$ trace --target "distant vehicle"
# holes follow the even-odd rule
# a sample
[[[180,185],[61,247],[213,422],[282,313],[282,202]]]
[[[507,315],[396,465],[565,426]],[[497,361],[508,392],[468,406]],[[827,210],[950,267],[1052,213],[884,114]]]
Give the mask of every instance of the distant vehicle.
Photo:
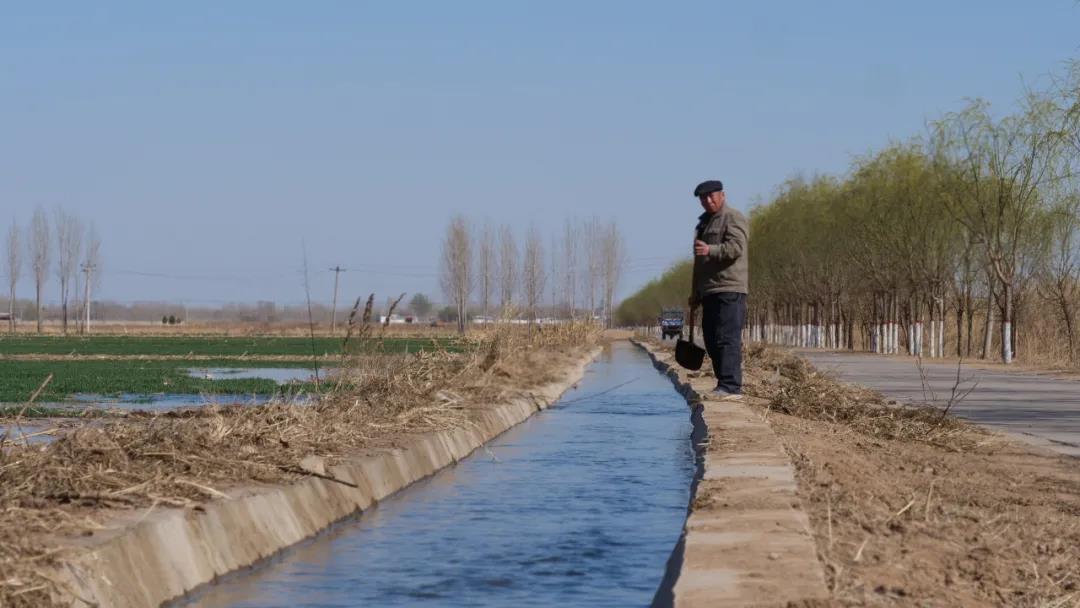
[[[662,339],[673,337],[682,338],[684,322],[684,312],[680,309],[668,309],[662,311],[660,318],[660,323]]]

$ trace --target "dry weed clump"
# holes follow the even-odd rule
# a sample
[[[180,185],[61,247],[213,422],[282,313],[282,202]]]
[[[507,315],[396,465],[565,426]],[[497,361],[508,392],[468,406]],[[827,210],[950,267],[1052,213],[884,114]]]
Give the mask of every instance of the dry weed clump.
[[[45,540],[62,536],[91,535],[100,528],[107,509],[137,509],[147,513],[158,507],[199,508],[199,503],[222,495],[225,487],[248,482],[283,482],[314,474],[300,464],[312,454],[330,463],[359,449],[391,445],[409,434],[469,424],[469,411],[517,394],[555,378],[571,354],[596,341],[600,333],[594,327],[576,325],[528,333],[506,326],[473,338],[462,352],[426,351],[410,355],[384,354],[380,340],[382,331],[370,325],[370,307],[361,315],[358,301],[351,317],[339,375],[326,384],[330,389],[303,402],[274,403],[258,406],[221,406],[167,413],[134,415],[116,422],[82,428],[63,435],[51,444],[8,447],[0,451],[0,606],[43,606],[54,601],[59,590],[51,572],[62,551]]]
[[[746,371],[745,389],[748,395],[767,399],[770,410],[802,418],[846,425],[861,433],[881,439],[919,441],[948,449],[965,450],[975,446],[984,434],[978,428],[946,415],[942,410],[928,405],[906,405],[891,403],[876,391],[843,383],[831,376],[817,370],[805,360],[791,353],[756,343],[746,349],[744,367]]]

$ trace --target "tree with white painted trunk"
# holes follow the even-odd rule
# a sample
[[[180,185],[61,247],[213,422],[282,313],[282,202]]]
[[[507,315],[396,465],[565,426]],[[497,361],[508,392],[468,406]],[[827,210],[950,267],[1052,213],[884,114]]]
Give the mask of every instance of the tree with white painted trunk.
[[[101,239],[95,225],[91,223],[87,231],[86,245],[82,263],[79,267],[83,273],[84,288],[82,329],[84,333],[89,331],[91,316],[91,305],[92,301],[91,294],[97,291],[100,286],[102,273]]]
[[[960,188],[950,191],[944,200],[954,218],[977,237],[1001,290],[1000,300],[1002,361],[1007,364],[1013,361],[1012,338],[1015,292],[1020,275],[1023,251],[1033,245],[1032,227],[1042,204],[1040,188],[1054,178],[1055,158],[1060,149],[1060,138],[1055,135],[1053,104],[1038,96],[1029,94],[1023,112],[999,119],[993,117],[987,102],[973,101],[967,108],[936,123],[935,150],[960,171]]]

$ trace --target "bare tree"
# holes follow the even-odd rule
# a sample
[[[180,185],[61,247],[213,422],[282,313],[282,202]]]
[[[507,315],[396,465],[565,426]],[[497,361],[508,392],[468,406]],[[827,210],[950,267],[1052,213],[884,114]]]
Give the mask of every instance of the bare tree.
[[[518,281],[518,261],[519,253],[512,229],[507,225],[502,225],[499,230],[499,281],[500,303],[503,315],[508,314],[508,310],[512,306],[515,289]]]
[[[472,267],[471,263],[472,247],[469,231],[464,217],[456,214],[449,223],[443,243],[443,257],[440,278],[441,287],[448,300],[453,304],[457,312],[457,328],[459,333],[464,333],[469,299],[473,285]]]
[[[564,295],[568,305],[570,319],[574,319],[577,305],[577,293],[579,262],[578,253],[581,230],[576,220],[567,219],[565,223],[562,244],[563,264],[563,274],[562,278]]]
[[[563,282],[558,279],[563,271],[560,267],[561,263],[560,242],[556,236],[552,236],[549,253],[550,260],[547,272],[552,279],[547,283],[550,285],[550,304],[553,312],[558,310],[560,306],[561,291],[564,286]]]
[[[593,318],[596,312],[596,303],[597,295],[600,289],[603,265],[602,234],[603,226],[599,219],[591,218],[585,222],[583,230],[585,241],[586,266],[585,271],[585,291],[589,309],[589,319]]]
[[[16,328],[15,313],[16,287],[22,271],[22,247],[19,229],[17,223],[13,220],[9,228],[6,242],[7,250],[6,266],[9,284],[9,329],[13,334]]]
[[[495,234],[489,221],[485,221],[478,237],[479,244],[478,257],[478,274],[482,314],[485,319],[489,318],[489,310],[495,283]]]
[[[36,329],[39,334],[43,332],[42,320],[42,293],[47,276],[51,255],[51,243],[48,219],[44,211],[39,206],[35,211],[31,221],[31,227],[29,248],[32,270],[34,274],[36,299]]]
[[[537,308],[542,298],[547,277],[544,268],[544,255],[542,237],[534,224],[529,230],[526,241],[522,271],[522,290],[527,304],[530,326],[535,321]]]
[[[83,227],[79,218],[69,213],[61,207],[57,207],[54,216],[58,255],[56,269],[58,278],[60,283],[63,333],[67,334],[69,317],[68,310],[71,282],[75,279],[82,246]]]
[[[603,302],[605,314],[605,323],[610,327],[613,322],[614,302],[615,294],[625,266],[625,253],[623,239],[616,223],[613,221],[603,229],[600,240],[601,258],[601,272],[603,292]]]

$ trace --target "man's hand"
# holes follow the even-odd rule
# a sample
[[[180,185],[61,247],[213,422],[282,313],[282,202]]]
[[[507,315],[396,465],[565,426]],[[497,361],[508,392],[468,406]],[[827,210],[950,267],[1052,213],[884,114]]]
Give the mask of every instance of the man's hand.
[[[707,256],[709,252],[709,245],[701,240],[695,240],[694,245],[694,254],[697,256]]]

